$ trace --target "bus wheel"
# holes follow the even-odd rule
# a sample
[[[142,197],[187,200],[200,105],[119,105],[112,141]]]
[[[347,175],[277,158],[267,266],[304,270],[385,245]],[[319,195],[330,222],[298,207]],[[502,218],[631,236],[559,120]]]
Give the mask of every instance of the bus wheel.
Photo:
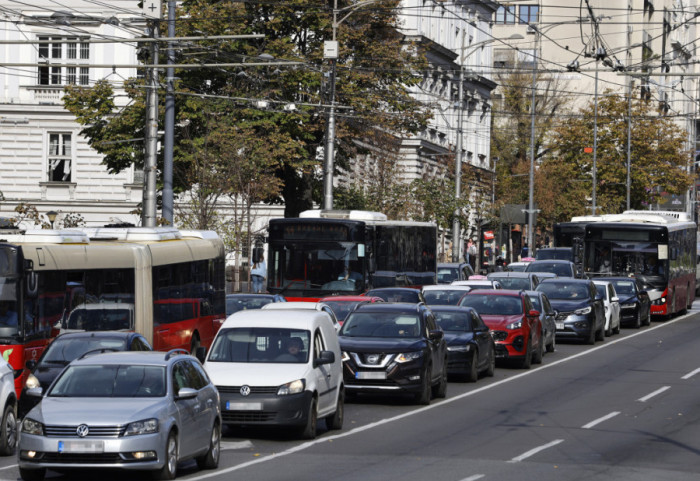
[[[190,353],[195,356],[197,348],[201,345],[199,337],[197,333],[193,333],[191,340],[191,346]]]

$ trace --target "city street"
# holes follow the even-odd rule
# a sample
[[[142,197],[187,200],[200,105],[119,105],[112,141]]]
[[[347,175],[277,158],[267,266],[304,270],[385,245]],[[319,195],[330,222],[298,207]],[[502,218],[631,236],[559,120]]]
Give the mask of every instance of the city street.
[[[446,400],[434,400],[430,406],[419,407],[401,399],[362,397],[346,404],[345,426],[341,432],[326,432],[321,421],[317,440],[303,443],[275,431],[227,430],[223,440],[221,462],[217,471],[199,471],[194,462],[180,464],[178,479],[315,480],[405,480],[458,481],[515,479],[520,480],[576,480],[580,479],[621,480],[696,480],[700,474],[700,422],[699,395],[694,389],[700,382],[700,358],[697,354],[698,323],[700,319],[700,301],[688,314],[638,330],[628,329],[593,346],[558,343],[556,352],[545,356],[543,364],[528,371],[500,366],[494,378],[481,379],[475,384],[450,382]],[[0,479],[19,479],[15,457],[0,458]],[[94,479],[98,473],[50,473],[48,479]],[[121,480],[132,474],[99,472],[102,480]]]

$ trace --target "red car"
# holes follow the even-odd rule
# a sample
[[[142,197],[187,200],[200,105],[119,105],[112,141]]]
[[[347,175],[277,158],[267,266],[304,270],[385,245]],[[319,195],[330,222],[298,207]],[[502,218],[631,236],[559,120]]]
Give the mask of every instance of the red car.
[[[529,297],[525,292],[512,290],[473,290],[466,294],[460,301],[459,305],[471,307],[475,309],[489,328],[496,344],[496,355],[498,359],[513,360],[522,368],[529,369],[532,363],[538,364],[542,362],[545,348],[543,329],[539,316],[539,312],[535,310]]]
[[[326,304],[333,310],[338,320],[339,324],[342,324],[350,313],[354,311],[359,305],[377,302],[384,302],[382,298],[370,296],[331,296],[320,299],[319,302]]]

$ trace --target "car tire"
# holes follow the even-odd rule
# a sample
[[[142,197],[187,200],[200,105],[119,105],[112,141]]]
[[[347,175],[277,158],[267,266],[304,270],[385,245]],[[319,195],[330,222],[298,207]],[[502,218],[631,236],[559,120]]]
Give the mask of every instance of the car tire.
[[[478,378],[478,355],[476,351],[474,351],[471,357],[469,369],[465,373],[465,382],[476,382]]]
[[[17,420],[15,406],[9,403],[5,407],[2,418],[0,428],[0,455],[7,456],[14,454],[17,442]]]
[[[593,326],[590,330],[588,337],[586,340],[586,344],[590,345],[594,345],[596,340],[596,331]]]
[[[552,339],[550,343],[548,344],[546,349],[548,353],[550,353],[555,352],[556,348],[556,332],[555,332],[553,333],[552,334]]]
[[[596,331],[595,336],[595,341],[604,341],[605,337],[605,326],[603,322],[603,325]]]
[[[200,347],[201,343],[199,337],[199,336],[196,332],[192,334],[191,341],[191,345],[190,352],[192,356],[196,355],[196,350]]]
[[[532,363],[535,364],[541,364],[543,360],[545,350],[544,343],[544,336],[542,335],[541,334],[537,349],[536,350],[533,354],[532,359]]]
[[[317,400],[313,397],[309,407],[307,416],[307,420],[306,424],[300,431],[299,438],[306,440],[315,439],[317,431]]]
[[[608,328],[604,330],[604,337],[611,337],[613,333],[612,324],[612,316],[608,325]]]
[[[440,380],[437,385],[433,386],[432,391],[432,396],[436,398],[441,398],[441,399],[446,397],[447,385],[447,357],[443,361],[443,368],[441,374]]]
[[[532,349],[532,339],[528,339],[526,350],[524,358],[520,361],[520,368],[525,369],[530,369],[532,364],[532,356],[533,358]]]
[[[642,326],[641,311],[641,307],[637,312],[635,320],[633,324],[633,328],[638,329]]]
[[[487,368],[484,374],[488,377],[493,377],[495,373],[495,367],[496,363],[494,347],[489,350],[489,358]]]
[[[219,463],[220,453],[221,427],[217,420],[213,426],[210,438],[210,443],[208,451],[202,456],[196,458],[197,465],[201,469],[216,469]]]
[[[338,430],[342,429],[343,424],[344,420],[344,410],[345,392],[342,386],[338,394],[338,399],[336,409],[333,414],[326,417],[325,420],[327,429],[332,430]]]
[[[165,446],[165,462],[162,468],[154,473],[154,478],[157,480],[174,480],[177,474],[178,450],[178,444],[177,437],[174,431],[171,431],[168,436]]]
[[[41,481],[45,478],[46,470],[45,468],[35,469],[30,469],[19,467],[19,471],[21,479],[25,481]]]
[[[616,326],[613,330],[613,334],[619,334],[621,330],[620,324],[620,320],[618,320],[618,322]]]
[[[415,395],[417,405],[418,404],[423,405],[429,405],[430,403],[432,391],[431,387],[431,369],[429,365],[425,372],[425,373],[421,387],[421,391]]]
[[[651,323],[651,316],[650,307],[647,311],[647,315],[643,323],[644,326],[649,326]],[[640,315],[641,317],[641,314]]]

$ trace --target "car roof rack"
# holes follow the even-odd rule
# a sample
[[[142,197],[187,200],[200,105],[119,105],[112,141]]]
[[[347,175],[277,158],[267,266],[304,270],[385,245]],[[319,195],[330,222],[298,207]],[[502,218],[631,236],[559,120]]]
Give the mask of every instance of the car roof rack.
[[[114,348],[110,348],[104,347],[106,348],[101,348],[95,349],[88,351],[81,355],[78,359],[83,359],[90,356],[103,353],[112,352],[117,352],[118,350]]]
[[[168,360],[172,357],[178,355],[187,355],[191,354],[185,349],[181,348],[174,348],[176,349],[172,349],[166,353],[164,360]]]

